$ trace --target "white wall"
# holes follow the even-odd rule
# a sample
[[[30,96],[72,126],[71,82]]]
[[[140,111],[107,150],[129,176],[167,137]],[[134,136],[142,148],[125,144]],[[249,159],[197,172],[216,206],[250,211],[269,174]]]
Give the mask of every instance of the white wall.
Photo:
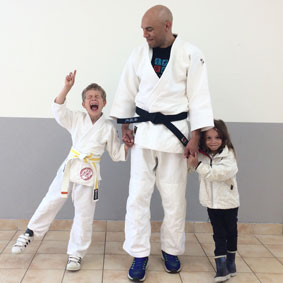
[[[50,104],[63,85],[65,74],[74,69],[78,70],[77,82],[70,94],[69,105],[74,109],[80,109],[81,100],[80,95],[82,89],[91,82],[97,82],[103,86],[108,94],[108,105],[105,112],[108,114],[122,68],[132,48],[143,42],[140,20],[144,12],[150,7],[156,4],[165,4],[172,10],[174,17],[173,31],[200,47],[206,56],[215,117],[232,122],[264,122],[283,123],[282,105],[283,83],[282,77],[283,55],[282,16],[283,0],[170,0],[166,1],[142,0],[106,0],[102,1],[92,0],[0,0],[0,34],[1,38],[0,51],[0,92],[1,96],[0,117],[51,117]]]

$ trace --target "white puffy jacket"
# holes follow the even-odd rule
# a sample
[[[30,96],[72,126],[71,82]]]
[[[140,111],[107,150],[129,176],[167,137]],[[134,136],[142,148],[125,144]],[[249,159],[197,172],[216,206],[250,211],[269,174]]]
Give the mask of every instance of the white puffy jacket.
[[[225,147],[222,152],[213,156],[206,156],[202,154],[199,154],[199,160],[201,162],[195,171],[199,174],[200,190],[199,194],[200,202],[203,206],[214,209],[227,209],[239,207],[240,206],[238,189],[236,179],[236,174],[238,170],[236,159],[233,151],[228,149],[228,147]]]

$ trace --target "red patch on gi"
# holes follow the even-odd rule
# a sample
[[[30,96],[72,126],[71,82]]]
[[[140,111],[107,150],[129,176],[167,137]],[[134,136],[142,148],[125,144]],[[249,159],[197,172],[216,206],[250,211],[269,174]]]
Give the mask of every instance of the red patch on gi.
[[[87,167],[85,168],[83,168],[80,172],[80,177],[84,180],[86,181],[90,179],[93,175],[93,170],[91,168]]]

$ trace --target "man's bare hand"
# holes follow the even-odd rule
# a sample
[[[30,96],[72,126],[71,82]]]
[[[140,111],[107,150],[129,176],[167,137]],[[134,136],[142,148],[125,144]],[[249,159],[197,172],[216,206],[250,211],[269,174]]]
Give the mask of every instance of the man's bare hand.
[[[134,139],[133,130],[132,131],[129,127],[129,124],[126,124],[122,125],[122,139],[125,144],[129,147],[132,147],[134,143]]]
[[[191,155],[196,156],[194,155],[198,153],[199,146],[200,132],[199,130],[196,130],[192,132],[192,136],[185,148],[184,155],[185,158],[188,158],[190,154]]]
[[[197,140],[191,138],[188,143],[185,149],[184,155],[187,159],[188,158],[190,154],[191,155],[195,156],[197,154],[198,150],[198,141],[195,141]]]

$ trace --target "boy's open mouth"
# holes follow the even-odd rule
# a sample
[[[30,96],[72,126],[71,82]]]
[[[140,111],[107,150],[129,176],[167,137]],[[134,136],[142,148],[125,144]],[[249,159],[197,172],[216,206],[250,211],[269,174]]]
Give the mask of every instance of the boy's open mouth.
[[[96,104],[91,104],[90,106],[91,110],[96,111],[98,109],[98,105]]]

